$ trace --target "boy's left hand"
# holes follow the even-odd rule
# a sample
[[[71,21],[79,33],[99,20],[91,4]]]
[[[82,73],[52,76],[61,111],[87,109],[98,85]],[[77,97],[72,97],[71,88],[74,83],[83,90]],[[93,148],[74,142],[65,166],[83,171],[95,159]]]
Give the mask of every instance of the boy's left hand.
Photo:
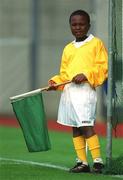
[[[83,83],[82,82],[87,80],[86,76],[83,74],[77,74],[77,75],[73,77],[72,82],[76,83],[77,84]]]

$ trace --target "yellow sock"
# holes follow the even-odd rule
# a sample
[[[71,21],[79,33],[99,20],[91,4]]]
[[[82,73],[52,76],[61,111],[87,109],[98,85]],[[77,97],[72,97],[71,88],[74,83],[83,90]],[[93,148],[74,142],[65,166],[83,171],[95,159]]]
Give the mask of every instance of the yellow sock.
[[[81,161],[86,162],[87,162],[86,153],[85,145],[86,147],[85,142],[85,138],[82,136],[77,136],[79,137],[74,137],[73,140],[74,147],[76,151],[78,157]]]
[[[91,137],[86,139],[89,149],[91,152],[91,154],[94,161],[96,158],[100,158],[101,157],[100,152],[100,144],[98,138],[98,137],[99,136],[95,135]]]

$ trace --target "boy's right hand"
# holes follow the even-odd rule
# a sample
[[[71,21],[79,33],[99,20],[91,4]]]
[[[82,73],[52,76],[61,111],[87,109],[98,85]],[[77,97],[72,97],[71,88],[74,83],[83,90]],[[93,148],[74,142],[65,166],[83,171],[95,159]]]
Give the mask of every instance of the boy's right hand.
[[[49,86],[48,91],[51,90],[56,90],[57,88],[55,85],[57,84],[52,80],[50,80],[48,84]]]

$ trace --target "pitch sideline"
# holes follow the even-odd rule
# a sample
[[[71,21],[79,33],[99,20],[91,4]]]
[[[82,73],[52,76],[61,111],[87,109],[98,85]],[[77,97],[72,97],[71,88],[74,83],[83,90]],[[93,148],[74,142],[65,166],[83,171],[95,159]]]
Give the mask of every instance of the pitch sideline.
[[[39,166],[52,168],[62,170],[68,171],[69,169],[69,168],[57,165],[55,165],[48,163],[41,163],[33,161],[28,161],[16,159],[4,158],[0,157],[0,161],[9,161],[15,164],[21,164],[34,165]]]
[[[14,164],[21,164],[34,165],[43,167],[47,167],[61,170],[67,171],[70,169],[68,168],[63,166],[55,165],[48,163],[41,163],[33,161],[29,161],[16,159],[4,158],[0,157],[0,161],[9,161],[13,163]],[[111,175],[112,177],[123,178],[123,175]]]

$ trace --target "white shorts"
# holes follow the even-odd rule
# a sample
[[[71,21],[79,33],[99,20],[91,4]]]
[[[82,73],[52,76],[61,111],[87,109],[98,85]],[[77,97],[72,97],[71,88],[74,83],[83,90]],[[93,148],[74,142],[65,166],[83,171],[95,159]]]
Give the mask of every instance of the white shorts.
[[[78,85],[74,83],[70,83],[70,84],[65,85],[65,87],[61,95],[61,96],[58,113],[58,118],[57,122],[60,124],[68,126],[76,127],[89,126],[93,126],[96,116],[96,111],[97,95],[95,89],[94,89],[87,83],[83,83],[79,85]]]

